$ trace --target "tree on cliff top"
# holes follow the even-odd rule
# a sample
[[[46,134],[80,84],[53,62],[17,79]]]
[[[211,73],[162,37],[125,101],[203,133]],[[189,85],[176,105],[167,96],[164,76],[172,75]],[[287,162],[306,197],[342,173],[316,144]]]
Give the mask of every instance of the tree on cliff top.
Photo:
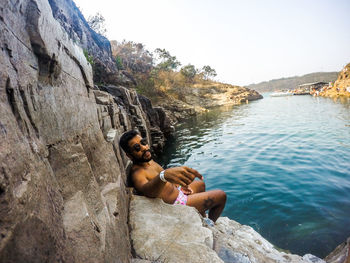
[[[97,33],[101,35],[106,37],[106,34],[107,30],[105,26],[105,19],[100,13],[96,13],[95,15],[89,17],[87,21],[87,22],[91,28],[92,29]]]
[[[194,65],[190,64],[187,65],[181,68],[180,72],[186,79],[186,80],[191,82],[195,79],[194,78],[198,72]]]
[[[216,70],[212,68],[208,65],[204,66],[203,65],[201,73],[203,74],[204,79],[208,80],[210,77],[214,77],[217,76]]]
[[[160,60],[160,61],[156,67],[160,70],[168,71],[175,70],[182,64],[177,60],[176,56],[171,56],[170,52],[164,49],[157,48],[155,51],[158,60]]]
[[[112,48],[114,49],[113,54],[115,56],[116,60],[121,62],[124,69],[128,71],[133,74],[144,74],[148,75],[151,70],[152,70],[153,66],[153,57],[152,53],[148,51],[142,43],[137,43],[132,41],[128,41],[124,40],[122,43],[118,43]]]

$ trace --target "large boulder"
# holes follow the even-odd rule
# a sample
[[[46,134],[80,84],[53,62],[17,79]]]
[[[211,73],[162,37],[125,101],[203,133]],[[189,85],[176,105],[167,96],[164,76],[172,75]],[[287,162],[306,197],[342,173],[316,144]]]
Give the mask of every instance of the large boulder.
[[[139,196],[133,196],[130,206],[130,225],[132,230],[131,235],[132,242],[136,257],[152,261],[173,263],[184,262],[190,263],[207,262],[223,262],[218,256],[213,249],[213,233],[207,228],[203,227],[200,216],[195,208],[178,205],[174,206],[166,204],[160,199],[151,199]]]
[[[226,217],[222,217],[218,219],[214,226],[208,226],[195,208],[178,205],[170,205],[165,203],[159,198],[152,199],[140,196],[133,196],[130,203],[130,221],[131,237],[133,248],[135,258],[157,262],[186,262],[205,263],[210,262],[241,263],[265,263],[269,262],[274,263],[290,262],[299,263],[326,263],[323,260],[309,254],[301,256],[280,251],[249,226],[242,225]]]

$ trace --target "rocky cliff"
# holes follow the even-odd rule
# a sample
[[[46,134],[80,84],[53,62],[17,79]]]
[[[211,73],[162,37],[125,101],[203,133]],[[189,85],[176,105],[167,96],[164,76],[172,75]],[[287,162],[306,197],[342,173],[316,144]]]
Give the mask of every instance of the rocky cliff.
[[[350,98],[350,63],[349,63],[342,69],[338,76],[338,77],[332,86],[324,88],[322,92],[320,94],[321,96],[330,97],[339,97],[341,96]]]
[[[105,85],[98,88],[94,87],[92,70],[83,53],[82,42],[90,50],[95,48],[102,60],[105,52],[104,42],[100,43],[82,27],[77,39],[84,39],[79,43],[74,36],[81,21],[76,12],[68,16],[72,1],[19,0],[19,1],[0,1],[0,44],[1,48],[0,65],[0,262],[129,262],[131,254],[127,221],[128,215],[129,191],[125,188],[127,159],[119,150],[118,139],[123,132],[132,128],[138,128],[154,147],[161,147],[164,140],[160,127],[169,131],[164,113],[148,104],[149,113],[145,112],[136,92],[120,86]],[[108,72],[108,55],[104,66]]]
[[[121,71],[118,71],[114,60],[112,57],[111,46],[108,39],[92,30],[78,8],[72,0],[48,0],[51,8],[52,14],[71,39],[80,46],[84,50],[85,54],[91,56],[93,63],[93,79],[95,83],[119,85],[129,86],[133,84],[133,80],[124,75]]]

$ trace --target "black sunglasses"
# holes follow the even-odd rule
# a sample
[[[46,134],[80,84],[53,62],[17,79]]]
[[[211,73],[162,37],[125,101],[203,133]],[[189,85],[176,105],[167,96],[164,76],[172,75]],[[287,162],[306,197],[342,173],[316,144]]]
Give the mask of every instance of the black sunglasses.
[[[146,138],[142,138],[140,141],[140,143],[139,145],[137,142],[136,144],[132,146],[132,151],[139,152],[141,150],[141,146],[140,145],[141,143],[141,145],[145,146],[149,143],[147,143],[147,139]]]

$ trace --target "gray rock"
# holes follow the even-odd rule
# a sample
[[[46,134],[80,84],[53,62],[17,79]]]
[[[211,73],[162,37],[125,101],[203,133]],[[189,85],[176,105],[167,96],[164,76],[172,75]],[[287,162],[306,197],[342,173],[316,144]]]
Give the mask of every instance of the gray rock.
[[[131,263],[154,263],[154,262],[147,260],[140,259],[134,258],[131,260]]]
[[[139,196],[133,196],[130,205],[130,216],[131,236],[134,250],[137,257],[151,261],[166,262],[191,262],[195,263],[202,262],[223,262],[212,249],[213,243],[212,232],[207,228],[203,227],[200,215],[194,208],[185,206],[165,204],[161,199],[151,199]]]
[[[303,259],[304,260],[311,263],[325,263],[327,262],[311,254],[306,254],[302,257]]]
[[[108,93],[97,90],[95,90],[93,91],[95,96],[96,102],[98,104],[105,105],[109,105],[113,103],[114,102],[113,97],[109,94]]]
[[[207,226],[195,209],[187,206],[177,206],[165,204],[161,199],[154,199],[138,196],[133,196],[130,205],[130,216],[131,238],[136,257],[147,260],[161,262],[221,262],[230,263],[291,262],[306,263],[314,262],[325,263],[321,259],[309,254],[302,257],[297,255],[281,252],[274,248],[274,246],[262,237],[249,226],[242,225],[226,217],[222,217],[218,219],[214,226]]]
[[[229,219],[226,217],[222,217],[217,220],[214,228],[211,228],[214,234],[214,249],[225,262],[250,262],[254,263],[261,262],[310,262],[305,260],[300,256],[286,253],[278,251],[276,248],[252,228],[248,226],[239,224],[239,223]]]
[[[81,14],[71,7],[73,3],[69,0],[36,0],[28,1],[0,1],[0,44],[1,48],[0,63],[0,262],[130,262],[131,254],[128,224],[129,191],[125,188],[126,178],[125,167],[128,158],[119,150],[118,139],[123,132],[134,127],[129,112],[118,105],[109,93],[94,89],[91,65],[88,64],[75,35],[81,22]],[[140,104],[135,100],[136,94],[125,89],[126,99],[123,104],[138,104],[132,117],[143,119],[138,128],[143,129],[146,134],[150,133]],[[75,28],[70,28],[68,24],[76,18],[80,21]],[[93,38],[84,39],[88,34],[82,32],[80,36],[85,41],[94,41]],[[98,44],[89,43],[97,49],[103,45],[103,41]]]
[[[251,262],[248,256],[246,255],[235,252],[234,253],[232,249],[222,248],[218,251],[218,253],[219,257],[226,263],[251,263]]]
[[[108,39],[92,30],[78,8],[72,0],[51,0],[49,1],[54,18],[59,22],[61,26],[67,33],[70,39],[71,39],[85,50],[93,59],[94,65],[94,74],[93,78],[95,83],[108,83],[116,85],[134,85],[133,80],[117,70],[116,65],[113,58],[112,59],[111,45]]]
[[[350,236],[346,241],[337,246],[324,260],[328,263],[346,263],[350,262]]]

